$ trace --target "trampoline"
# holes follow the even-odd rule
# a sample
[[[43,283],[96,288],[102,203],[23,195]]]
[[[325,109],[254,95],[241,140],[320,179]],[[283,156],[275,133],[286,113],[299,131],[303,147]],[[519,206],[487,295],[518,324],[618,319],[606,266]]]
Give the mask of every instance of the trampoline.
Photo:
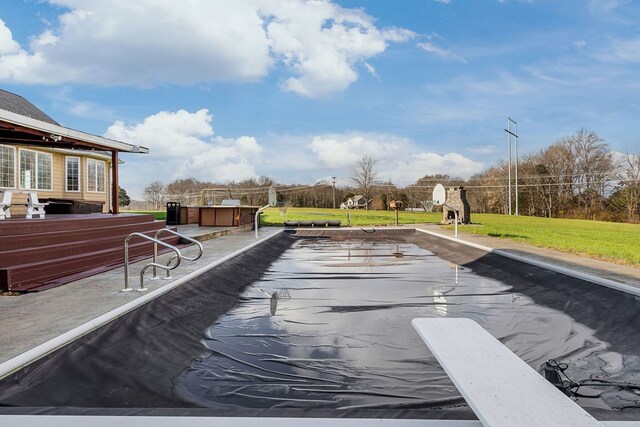
[[[566,374],[576,381],[587,378],[626,384],[640,384],[640,343],[638,297],[411,230],[287,231],[96,330],[0,381],[0,414],[252,416],[279,417],[446,419],[475,419],[474,414],[409,323],[415,317],[463,317],[473,319],[538,372],[550,358],[568,364]],[[585,389],[576,403],[600,420],[640,420],[640,397],[632,388],[616,387]]]

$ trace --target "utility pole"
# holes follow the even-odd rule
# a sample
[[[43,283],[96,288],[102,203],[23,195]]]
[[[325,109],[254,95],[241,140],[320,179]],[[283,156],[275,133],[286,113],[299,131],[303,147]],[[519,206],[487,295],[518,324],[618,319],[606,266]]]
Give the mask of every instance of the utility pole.
[[[336,176],[332,176],[332,186],[333,204],[333,209],[337,208],[336,207],[335,194]]]
[[[504,131],[506,132],[508,145],[508,186],[508,214],[512,215],[512,185],[511,172],[512,168],[511,163],[512,158],[511,151],[512,136],[514,138],[515,146],[515,215],[519,215],[518,202],[518,138],[517,122],[508,117],[508,126]],[[512,124],[513,126],[513,132],[512,129]]]

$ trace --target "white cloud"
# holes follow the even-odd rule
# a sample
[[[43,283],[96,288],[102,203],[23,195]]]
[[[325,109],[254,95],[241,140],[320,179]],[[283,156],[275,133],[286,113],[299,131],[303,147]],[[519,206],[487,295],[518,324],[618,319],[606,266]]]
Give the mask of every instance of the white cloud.
[[[389,41],[399,42],[408,40],[414,34],[406,30],[391,28],[380,30],[373,25],[373,19],[358,9],[346,9],[327,2],[312,2],[304,3],[286,2],[273,2],[270,6],[262,9],[273,21],[267,25],[267,35],[271,43],[272,52],[297,76],[286,79],[281,86],[285,91],[294,92],[304,96],[324,96],[337,91],[343,90],[355,81],[358,77],[355,65],[384,51]]]
[[[130,126],[121,121],[116,122],[108,128],[106,136],[118,140],[150,148],[152,157],[164,157],[181,158],[199,155],[207,149],[207,144],[202,138],[210,136],[214,133],[210,123],[212,118],[205,108],[195,113],[190,113],[184,110],[180,110],[176,112],[161,112],[145,118],[143,122]]]
[[[261,144],[253,137],[226,138],[214,135],[211,115],[206,109],[192,113],[181,110],[176,112],[159,112],[132,126],[117,121],[106,131],[106,137],[148,147],[150,155],[122,155],[126,163],[121,169],[121,185],[134,197],[141,197],[144,187],[153,181],[160,180],[166,184],[176,179],[189,178],[215,182],[239,181],[247,178],[267,175],[282,183],[297,184],[309,184],[327,176],[337,176],[340,185],[351,185],[350,177],[357,162],[364,156],[371,156],[375,161],[379,180],[390,180],[400,186],[411,185],[424,175],[441,173],[464,177],[468,177],[483,170],[483,165],[458,153],[434,153],[418,146],[413,140],[395,135],[358,132],[339,134],[296,136],[271,136],[272,140],[268,145]],[[306,139],[309,143],[299,144]]]
[[[179,168],[177,175],[184,178],[191,177],[218,182],[238,181],[243,179],[257,176],[254,164],[257,160],[262,149],[254,137],[243,136],[236,139],[215,138],[202,152],[187,159]]]
[[[622,3],[620,0],[589,0],[589,9],[593,14],[600,15],[603,13],[611,12],[621,7]]]
[[[476,154],[491,154],[499,152],[498,148],[494,145],[491,144],[487,145],[473,147],[470,148],[469,151]]]
[[[616,24],[631,25],[637,25],[637,21],[632,17],[635,15],[626,13],[630,10],[627,6],[634,6],[634,0],[589,0],[588,5],[588,9],[592,16],[597,20]]]
[[[467,62],[462,57],[431,42],[428,41],[426,42],[417,43],[417,46],[427,52],[435,55],[443,59],[457,61],[465,63]]]
[[[397,160],[381,169],[381,173],[390,178],[395,184],[406,185],[416,182],[420,178],[426,175],[445,174],[454,177],[468,178],[473,175],[484,170],[484,166],[481,162],[476,162],[458,153],[447,153],[443,155],[430,152],[420,152],[412,155],[408,161],[402,160]]]
[[[611,44],[607,49],[596,54],[595,56],[602,60],[618,62],[627,62],[636,63],[640,62],[640,37],[636,38],[621,40],[611,40]]]
[[[411,140],[388,135],[362,134],[342,134],[319,136],[314,137],[308,146],[322,166],[334,169],[350,169],[364,156],[369,156],[375,159],[391,158],[405,152],[411,145]]]
[[[13,36],[10,30],[6,26],[5,22],[0,18],[0,55],[7,54],[13,54],[19,52],[20,48],[19,44],[13,40]]]
[[[389,42],[403,42],[415,36],[411,31],[399,28],[377,28],[372,18],[359,9],[343,8],[328,1],[313,1],[293,0],[285,2],[272,0],[232,1],[205,1],[139,0],[134,2],[106,0],[49,0],[65,10],[56,25],[33,37],[28,47],[21,48],[13,39],[8,28],[0,20],[0,80],[24,83],[58,84],[67,82],[94,84],[152,86],[164,83],[199,84],[217,81],[256,81],[262,79],[280,65],[288,75],[281,83],[281,89],[310,97],[324,96],[344,89],[358,79],[357,67],[386,49]]]
[[[141,195],[143,188],[151,182],[157,180],[167,183],[175,179],[192,177],[203,181],[224,182],[243,179],[257,176],[255,164],[259,162],[262,149],[255,138],[247,136],[236,138],[225,138],[214,135],[211,114],[205,109],[192,113],[182,110],[175,112],[160,112],[146,118],[140,123],[129,125],[117,120],[105,133],[106,137],[134,144],[149,147],[150,155],[127,156],[126,166],[122,168],[122,186],[135,195]]]
[[[337,134],[314,137],[308,146],[316,159],[317,169],[340,171],[342,175],[350,174],[356,163],[365,156],[369,156],[376,161],[376,169],[380,178],[384,180],[390,179],[397,185],[405,186],[428,174],[446,174],[464,177],[468,177],[483,170],[483,164],[472,160],[460,154],[451,152],[443,154],[425,151],[409,139],[391,135],[363,133],[359,134],[352,133],[348,134]]]
[[[372,65],[365,61],[363,64],[365,68],[371,75],[377,79],[381,78],[380,77],[377,72],[375,68]]]

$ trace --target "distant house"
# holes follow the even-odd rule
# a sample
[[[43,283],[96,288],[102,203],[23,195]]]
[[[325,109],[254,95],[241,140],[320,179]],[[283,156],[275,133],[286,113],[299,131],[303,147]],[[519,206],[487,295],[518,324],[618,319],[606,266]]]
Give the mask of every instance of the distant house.
[[[369,205],[368,209],[371,210],[387,210],[387,206],[384,201],[380,196],[375,196],[369,201]]]
[[[355,196],[348,198],[346,202],[346,208],[349,209],[359,209],[366,208],[367,204],[367,202],[364,196],[362,195],[355,195]]]
[[[118,152],[148,153],[148,149],[66,128],[62,126],[23,97],[0,89],[0,192],[8,190],[13,192],[13,214],[20,214],[27,209],[20,205],[26,203],[28,191],[35,191],[41,201],[48,199],[59,199],[101,203],[103,212],[118,212]]]

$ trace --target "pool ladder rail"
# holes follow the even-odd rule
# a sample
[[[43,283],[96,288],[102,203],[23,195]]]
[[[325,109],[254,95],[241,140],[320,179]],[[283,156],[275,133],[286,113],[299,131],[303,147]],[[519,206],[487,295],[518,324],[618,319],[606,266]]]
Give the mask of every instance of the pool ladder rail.
[[[134,290],[129,285],[129,241],[134,237],[139,237],[154,243],[153,261],[145,265],[140,272],[140,287],[135,291],[143,292],[149,290],[144,285],[144,274],[148,267],[153,267],[153,276],[151,280],[158,279],[157,272],[157,267],[166,271],[166,275],[165,279],[171,279],[170,271],[178,267],[183,259],[189,261],[197,261],[203,254],[203,247],[201,243],[194,239],[178,233],[168,228],[164,228],[157,231],[153,238],[145,234],[137,232],[132,233],[124,240],[124,288],[121,292],[126,292]],[[188,241],[197,246],[198,250],[198,255],[191,257],[186,256],[181,253],[180,249],[159,239],[160,233],[169,233]],[[176,253],[168,260],[166,266],[157,262],[158,252],[158,244],[165,247]],[[176,261],[173,266],[171,262]]]

